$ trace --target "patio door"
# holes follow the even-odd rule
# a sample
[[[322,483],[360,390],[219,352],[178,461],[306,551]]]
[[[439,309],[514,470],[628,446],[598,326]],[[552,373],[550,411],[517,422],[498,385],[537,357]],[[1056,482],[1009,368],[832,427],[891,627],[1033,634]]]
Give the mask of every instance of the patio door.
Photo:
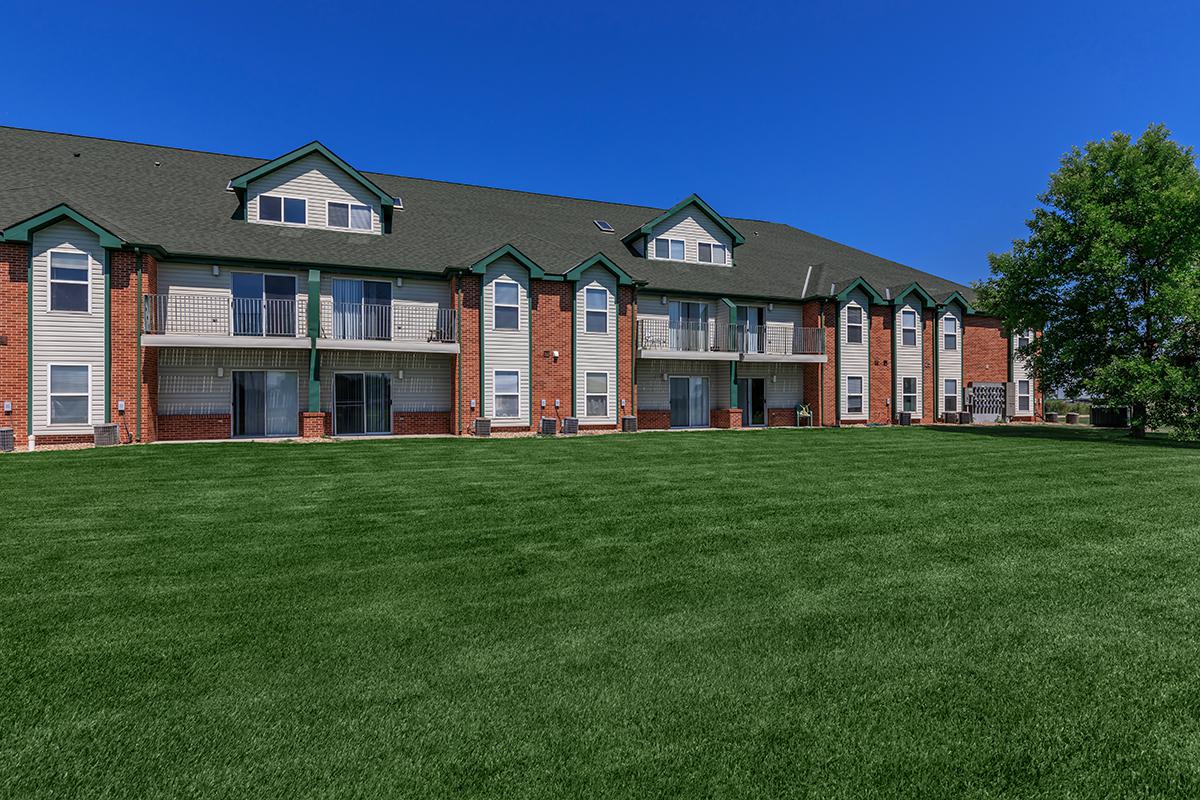
[[[232,306],[232,330],[234,335],[247,336],[294,336],[296,332],[296,276],[286,275],[235,272],[231,276]]]
[[[766,422],[765,378],[739,378],[738,383],[738,400],[742,410],[742,427],[765,426]]]
[[[763,307],[755,306],[737,306],[737,325],[740,335],[740,342],[742,351],[752,353],[765,353],[765,338],[766,332]]]
[[[387,282],[350,279],[334,279],[332,283],[333,305],[333,327],[335,339],[378,340],[389,340],[391,336],[391,284]]]
[[[669,320],[669,346],[671,350],[706,351],[708,346],[707,304],[697,302],[671,301],[668,308]]]
[[[234,371],[232,375],[232,400],[233,422],[232,436],[237,437],[263,437],[294,436],[298,434],[298,379],[296,371]]]
[[[670,408],[670,425],[675,428],[688,427],[706,427],[710,424],[709,413],[708,381],[706,377],[696,376],[678,376],[669,378]]]
[[[339,435],[388,434],[392,432],[391,415],[391,373],[366,372],[362,373],[336,373],[334,381],[334,433]]]

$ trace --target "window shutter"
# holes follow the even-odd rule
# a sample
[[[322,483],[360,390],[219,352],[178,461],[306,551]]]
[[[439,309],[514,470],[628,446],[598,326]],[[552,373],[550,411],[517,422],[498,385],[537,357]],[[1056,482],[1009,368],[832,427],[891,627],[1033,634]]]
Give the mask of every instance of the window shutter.
[[[1015,382],[1007,382],[1005,385],[1005,414],[1006,418],[1011,419],[1017,415],[1017,387]]]

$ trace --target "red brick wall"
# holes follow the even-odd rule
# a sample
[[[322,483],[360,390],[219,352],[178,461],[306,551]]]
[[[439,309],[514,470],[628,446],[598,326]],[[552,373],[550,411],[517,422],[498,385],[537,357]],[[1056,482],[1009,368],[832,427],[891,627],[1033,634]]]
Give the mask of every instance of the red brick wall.
[[[78,444],[90,444],[94,442],[94,434],[44,434],[37,436],[36,445],[39,448],[47,446]]]
[[[811,301],[803,305],[802,318],[804,327],[825,327],[825,344],[827,360],[825,364],[806,365],[804,372],[804,391],[805,403],[809,405],[815,415],[814,424],[830,426],[837,424],[836,350],[836,304]]]
[[[181,440],[227,439],[231,437],[231,414],[211,414],[209,415],[167,415],[158,417],[157,436],[160,441]],[[43,437],[39,437],[38,441],[41,442]]]
[[[923,364],[923,406],[922,423],[937,422],[937,408],[935,404],[934,372],[933,367],[936,352],[933,334],[933,318],[934,310],[927,309],[922,312],[923,326],[922,360]]]
[[[712,409],[710,416],[710,425],[715,428],[730,429],[740,429],[742,426],[742,413],[740,409]]]
[[[639,430],[665,430],[670,428],[670,411],[664,410],[640,409],[637,414]]]
[[[392,432],[397,435],[444,434],[453,433],[453,422],[451,418],[451,412],[394,412]]]
[[[456,363],[452,365],[452,377],[454,410],[453,421],[456,433],[463,435],[472,433],[474,420],[481,416],[482,404],[482,388],[480,384],[480,368],[481,281],[479,275],[465,275],[456,277],[454,300],[460,316],[460,352]],[[470,404],[473,399],[476,403],[476,409],[471,409]],[[461,386],[457,380],[461,373]]]
[[[137,283],[137,258],[133,252],[113,251],[110,258],[112,375],[111,380],[111,419],[120,425],[122,436],[131,435],[144,441],[155,441],[157,434],[156,416],[157,398],[157,348],[142,348],[141,355],[141,431],[137,431],[137,414],[138,316],[140,301]],[[157,287],[157,263],[152,255],[142,254],[142,294],[154,294]],[[126,411],[121,415],[117,409],[120,401],[125,401]]]
[[[870,310],[871,319],[870,334],[870,350],[871,354],[870,375],[870,402],[869,417],[870,421],[887,425],[893,421],[892,404],[888,401],[893,399],[894,386],[892,379],[892,343],[894,316],[890,307],[873,306]]]
[[[768,427],[794,427],[796,424],[796,412],[794,407],[788,407],[784,408],[767,408],[767,423]]]
[[[15,446],[22,449],[27,443],[27,376],[28,341],[27,334],[28,246],[22,244],[0,243],[0,427],[11,427],[14,432]],[[12,402],[12,412],[7,414],[2,411],[4,401]]]
[[[319,438],[331,432],[331,415],[325,412],[305,412],[301,411],[299,417],[299,431],[302,438]]]
[[[963,378],[965,383],[978,382],[1007,382],[1008,356],[1008,341],[1001,327],[1000,319],[970,315],[965,318],[963,332]]]
[[[617,345],[618,373],[617,401],[616,414],[619,429],[621,416],[636,416],[636,398],[635,394],[633,349],[635,340],[636,320],[636,302],[633,286],[618,286],[617,298],[618,328],[619,337]],[[625,408],[620,407],[622,400],[626,403]]]
[[[575,284],[570,282],[554,282],[534,279],[530,281],[532,351],[532,373],[530,377],[532,393],[532,423],[535,431],[541,416],[559,418],[575,415],[572,403],[572,312]],[[554,404],[556,399],[561,402],[557,410]],[[556,350],[559,354],[556,360],[553,355]],[[540,407],[543,400],[546,404],[545,408]]]

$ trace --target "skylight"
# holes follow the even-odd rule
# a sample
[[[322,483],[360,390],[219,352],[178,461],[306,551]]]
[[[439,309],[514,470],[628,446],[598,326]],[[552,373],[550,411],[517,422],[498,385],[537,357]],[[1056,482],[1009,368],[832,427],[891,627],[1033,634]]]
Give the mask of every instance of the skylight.
[[[605,220],[599,219],[592,220],[598,229],[605,233],[613,233],[616,231],[611,224]]]

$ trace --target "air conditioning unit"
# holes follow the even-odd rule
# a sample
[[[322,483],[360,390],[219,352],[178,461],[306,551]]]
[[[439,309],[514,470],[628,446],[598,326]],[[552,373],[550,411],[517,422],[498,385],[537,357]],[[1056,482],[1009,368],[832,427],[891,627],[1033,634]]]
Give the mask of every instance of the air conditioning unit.
[[[557,431],[557,419],[550,417],[541,417],[538,431],[540,435],[551,436],[555,435]]]
[[[1045,422],[1050,423],[1058,423],[1058,413],[1054,412],[1045,412]]]
[[[943,422],[949,424],[957,424],[959,421],[959,414],[956,412],[944,412],[943,417]]]
[[[578,418],[574,417],[567,417],[562,419],[561,428],[562,435],[576,435],[579,431],[579,427]]]
[[[636,416],[625,416],[621,418],[621,430],[625,432],[637,432],[638,429]]]
[[[114,423],[99,424],[94,426],[94,443],[96,447],[100,447],[115,446],[119,444],[119,436],[118,425]]]
[[[963,411],[958,413],[958,420],[959,424],[969,424],[973,423],[973,417],[971,412],[967,411]]]
[[[910,426],[912,423],[912,412],[900,412],[898,418],[898,424],[904,426]]]
[[[488,418],[479,418],[475,420],[474,427],[475,435],[481,437],[489,437],[491,432],[491,420]]]
[[[0,428],[0,452],[13,452],[15,446],[14,433],[12,428]]]

